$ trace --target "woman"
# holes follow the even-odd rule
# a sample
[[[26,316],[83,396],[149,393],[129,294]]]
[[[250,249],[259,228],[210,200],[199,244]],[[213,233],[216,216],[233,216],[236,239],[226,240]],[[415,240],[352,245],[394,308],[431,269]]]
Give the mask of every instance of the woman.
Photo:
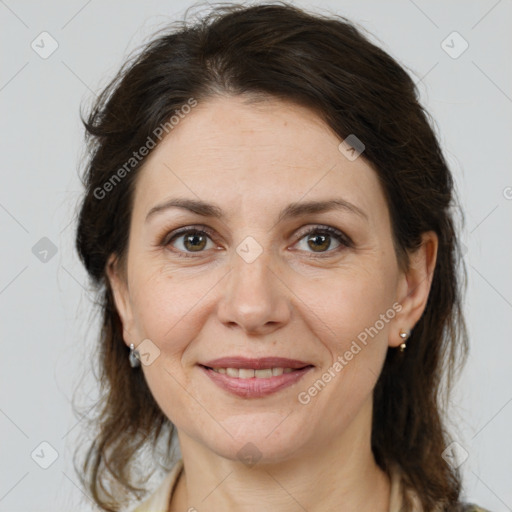
[[[101,510],[120,510],[130,492],[139,497],[147,476],[136,459],[146,446],[157,450],[163,438],[166,478],[136,511],[289,511],[394,511],[479,510],[461,502],[461,482],[457,466],[445,453],[451,446],[443,424],[439,388],[466,352],[467,336],[461,311],[462,281],[457,268],[461,260],[451,207],[455,204],[452,177],[410,77],[388,54],[375,47],[345,18],[313,15],[286,4],[220,8],[194,25],[180,27],[153,40],[102,93],[86,123],[92,153],[84,179],[86,190],[80,213],[76,243],[81,259],[102,296],[103,327],[99,341],[99,364],[106,393],[95,422],[100,427],[83,463],[83,481]],[[172,454],[173,440],[179,443],[179,455]]]

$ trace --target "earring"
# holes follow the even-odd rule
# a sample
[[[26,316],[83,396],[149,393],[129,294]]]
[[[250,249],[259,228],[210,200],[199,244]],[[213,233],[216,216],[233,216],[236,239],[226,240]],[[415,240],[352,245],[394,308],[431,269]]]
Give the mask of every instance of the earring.
[[[134,343],[130,344],[130,348],[129,361],[132,368],[139,367],[141,363],[140,362],[140,356],[139,351],[134,348]]]
[[[411,331],[407,331],[405,332],[400,329],[400,331],[399,335],[402,339],[403,341],[401,345],[399,346],[400,352],[404,352],[406,348],[406,341],[410,335]]]

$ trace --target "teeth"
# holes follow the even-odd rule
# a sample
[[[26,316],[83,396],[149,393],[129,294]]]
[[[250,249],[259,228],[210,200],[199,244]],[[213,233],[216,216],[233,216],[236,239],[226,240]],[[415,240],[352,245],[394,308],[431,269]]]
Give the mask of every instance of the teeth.
[[[226,374],[231,377],[239,377],[239,369],[231,368],[227,368],[226,370]]]
[[[272,374],[272,369],[258,369],[260,370],[255,370],[255,377],[260,378],[268,378],[272,377],[273,373]]]
[[[225,374],[230,377],[245,379],[254,378],[270,378],[273,376],[279,376],[285,373],[290,373],[295,370],[291,368],[287,368],[277,367],[276,368],[260,369],[255,370],[242,368],[241,369],[235,368],[213,368],[214,371],[221,374]]]

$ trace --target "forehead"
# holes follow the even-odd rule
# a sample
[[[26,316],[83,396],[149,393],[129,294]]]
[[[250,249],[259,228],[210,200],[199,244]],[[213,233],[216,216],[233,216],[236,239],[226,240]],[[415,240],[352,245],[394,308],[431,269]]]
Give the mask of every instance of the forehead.
[[[175,195],[219,203],[227,214],[240,214],[242,208],[261,208],[260,214],[292,202],[340,197],[357,205],[370,215],[382,216],[382,208],[388,209],[374,169],[361,157],[351,162],[339,149],[340,139],[314,112],[298,105],[277,100],[271,100],[255,103],[240,97],[219,97],[201,103],[182,119],[152,152],[139,172],[135,194],[135,214],[144,214],[157,203]]]

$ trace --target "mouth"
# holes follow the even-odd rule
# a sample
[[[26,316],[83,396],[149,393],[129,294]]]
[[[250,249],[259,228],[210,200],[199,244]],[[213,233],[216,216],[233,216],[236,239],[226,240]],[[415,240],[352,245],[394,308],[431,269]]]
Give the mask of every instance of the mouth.
[[[272,357],[256,359],[251,359],[235,357],[229,357],[209,361],[203,364],[198,364],[199,368],[218,386],[232,394],[245,398],[259,398],[275,393],[293,384],[303,377],[306,373],[315,367],[311,364],[303,361]]]
[[[284,373],[290,373],[298,369],[277,367],[265,369],[235,368],[214,368],[204,367],[214,371],[221,374],[225,374],[231,377],[243,379],[254,378],[269,378],[273,376],[278,376]]]

